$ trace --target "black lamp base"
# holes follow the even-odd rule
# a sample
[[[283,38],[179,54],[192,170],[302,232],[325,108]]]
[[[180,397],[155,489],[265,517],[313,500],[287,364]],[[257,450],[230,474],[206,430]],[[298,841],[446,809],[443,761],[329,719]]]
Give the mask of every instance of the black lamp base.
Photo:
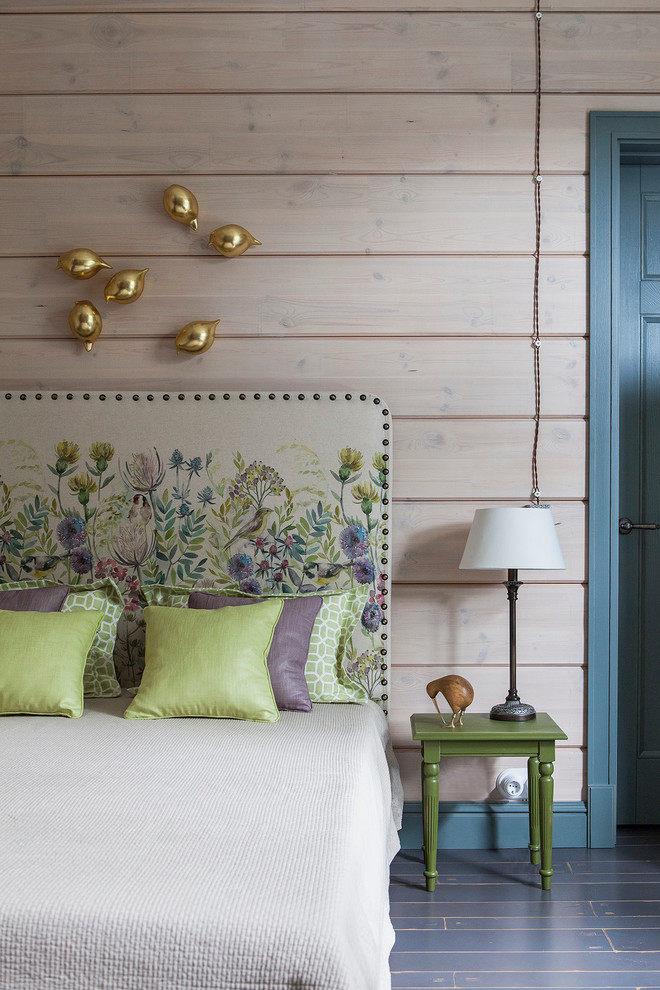
[[[536,714],[535,709],[531,705],[524,703],[519,700],[508,700],[501,704],[493,706],[490,712],[490,718],[494,720],[511,721],[528,721],[536,718]]]

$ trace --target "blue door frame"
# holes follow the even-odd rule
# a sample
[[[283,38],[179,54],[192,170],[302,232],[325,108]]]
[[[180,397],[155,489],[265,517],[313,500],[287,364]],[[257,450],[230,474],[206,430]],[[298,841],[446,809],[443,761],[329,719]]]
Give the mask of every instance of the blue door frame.
[[[590,385],[588,662],[587,741],[588,817],[588,845],[596,847],[613,846],[616,834],[617,705],[618,643],[618,485],[619,467],[618,346],[619,195],[621,155],[660,153],[660,113],[595,111],[590,114]]]

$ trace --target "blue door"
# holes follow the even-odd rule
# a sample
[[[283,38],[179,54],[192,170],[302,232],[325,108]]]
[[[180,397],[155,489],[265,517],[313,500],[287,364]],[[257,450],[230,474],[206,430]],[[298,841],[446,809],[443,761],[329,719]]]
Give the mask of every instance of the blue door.
[[[659,824],[660,820],[660,308],[660,165],[634,165],[621,166],[619,306],[619,389],[620,469],[619,478],[620,519],[619,531],[619,665],[617,811],[618,824]]]

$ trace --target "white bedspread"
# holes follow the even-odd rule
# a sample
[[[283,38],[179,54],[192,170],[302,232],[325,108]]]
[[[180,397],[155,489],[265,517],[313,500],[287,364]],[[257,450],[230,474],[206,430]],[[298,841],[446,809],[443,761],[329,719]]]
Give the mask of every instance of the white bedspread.
[[[283,712],[278,723],[263,724],[211,719],[124,720],[121,716],[130,698],[88,701],[80,720],[51,717],[12,716],[0,718],[0,989],[5,990],[302,990],[382,990],[390,985],[388,957],[394,938],[388,911],[388,862],[396,850],[402,792],[389,750],[386,720],[376,705],[315,705],[312,714]]]

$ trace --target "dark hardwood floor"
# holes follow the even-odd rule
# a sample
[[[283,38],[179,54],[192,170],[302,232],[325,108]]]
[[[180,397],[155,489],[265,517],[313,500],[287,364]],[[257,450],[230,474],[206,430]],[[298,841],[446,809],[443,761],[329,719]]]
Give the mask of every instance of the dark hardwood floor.
[[[390,893],[392,921],[396,930],[396,943],[390,959],[393,990],[468,988],[500,990],[527,988],[559,988],[563,990],[660,988],[660,828],[620,828],[615,849],[554,849],[552,891],[542,892],[537,868],[530,865],[527,850],[440,850],[438,856],[438,882],[434,894],[425,892],[421,850],[402,850],[392,863]]]

